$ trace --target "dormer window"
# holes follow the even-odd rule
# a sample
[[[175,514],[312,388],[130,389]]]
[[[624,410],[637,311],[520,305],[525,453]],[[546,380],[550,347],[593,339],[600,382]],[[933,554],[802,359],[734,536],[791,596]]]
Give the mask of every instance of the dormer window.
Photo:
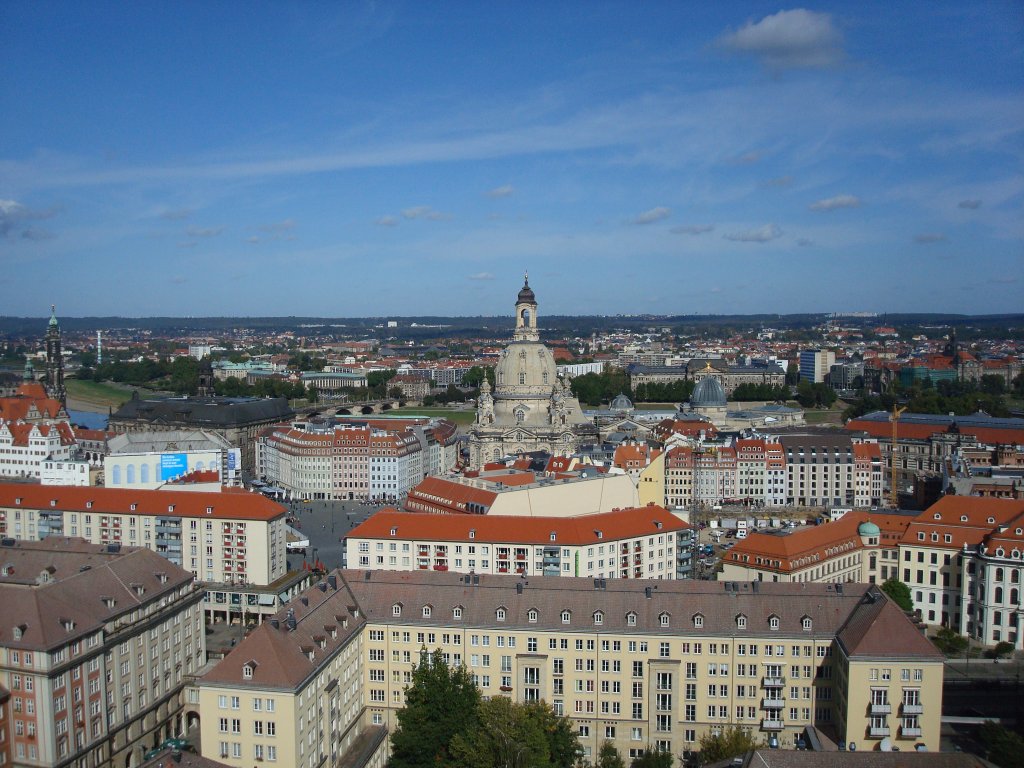
[[[561,619],[561,623],[566,624],[571,623],[571,612],[567,610],[563,610],[560,615]]]
[[[693,623],[694,627],[698,629],[703,628],[704,624],[704,619],[703,615],[698,613],[693,616]]]
[[[430,618],[432,613],[432,609],[430,605],[427,605],[422,607],[422,618]]]
[[[934,513],[933,518],[935,520],[941,520],[941,514],[939,513]]]
[[[963,522],[967,522],[968,520],[968,516],[966,515],[961,515],[960,517],[960,521]]]
[[[401,616],[402,611],[402,607],[401,603],[395,603],[392,607],[392,615],[396,617]]]
[[[780,626],[780,620],[778,616],[773,615],[769,617],[769,628],[772,630],[778,630]]]
[[[130,506],[130,510],[132,511],[136,511],[137,509],[137,504],[135,503],[131,503]]]
[[[551,532],[549,536],[549,540],[553,542],[556,541],[556,534],[555,532]]]
[[[528,623],[537,623],[539,616],[539,612],[535,609],[530,609],[528,612]]]
[[[462,619],[463,614],[463,610],[461,606],[456,606],[453,610],[453,619]]]
[[[495,615],[496,621],[500,622],[504,622],[506,619],[506,609],[502,607],[497,609]]]
[[[737,629],[747,629],[747,617],[741,614],[736,617],[736,621]]]
[[[944,534],[944,543],[952,543],[952,535],[950,534]]]
[[[603,612],[599,611],[595,611],[593,615],[593,621],[595,625],[603,625],[604,617]],[[566,615],[563,613],[563,617]]]
[[[987,520],[987,523],[990,524],[995,524],[995,518],[990,516]]]
[[[251,660],[245,664],[242,669],[242,674],[244,679],[252,679],[257,665],[255,661]]]
[[[804,616],[801,621],[803,631],[804,630],[809,632],[812,628],[812,620],[809,616]]]
[[[397,527],[392,527],[390,530],[390,536],[394,537],[395,536],[397,535]]]
[[[659,615],[659,623],[661,627],[670,627],[670,615],[666,612],[664,612]]]
[[[627,625],[632,627],[637,625],[637,614],[632,612],[628,612],[626,617],[626,621]]]

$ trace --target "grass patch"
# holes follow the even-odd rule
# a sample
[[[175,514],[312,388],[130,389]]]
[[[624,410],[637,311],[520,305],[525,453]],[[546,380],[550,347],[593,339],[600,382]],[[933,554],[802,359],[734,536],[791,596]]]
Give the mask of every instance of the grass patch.
[[[65,379],[65,385],[69,398],[87,403],[105,407],[109,406],[118,408],[132,397],[132,389],[109,383],[74,379]]]
[[[832,424],[841,425],[843,421],[841,410],[804,410],[805,423],[813,425],[822,424]]]
[[[475,410],[454,410],[445,408],[423,407],[407,407],[386,411],[379,415],[419,416],[445,418],[459,425],[468,425],[473,423],[476,414]]]

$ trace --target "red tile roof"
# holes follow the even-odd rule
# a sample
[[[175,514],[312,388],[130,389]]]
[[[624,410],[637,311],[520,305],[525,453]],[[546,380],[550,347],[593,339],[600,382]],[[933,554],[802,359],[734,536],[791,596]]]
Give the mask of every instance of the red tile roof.
[[[0,508],[56,509],[67,511],[90,511],[97,514],[108,513],[150,515],[168,515],[170,505],[174,507],[172,514],[189,517],[270,521],[284,516],[287,511],[285,507],[259,494],[246,492],[232,493],[102,488],[96,487],[43,486],[0,482]]]
[[[485,515],[481,516],[451,515],[427,515],[383,509],[348,533],[349,538],[395,539],[408,540],[501,542],[541,544],[551,542],[552,532],[558,544],[584,545],[604,540],[613,540],[687,529],[689,525],[675,517],[663,507],[652,504],[648,506],[568,518],[556,518]],[[391,536],[391,529],[396,529],[395,537]]]
[[[1000,526],[1006,525],[1024,512],[1024,500],[1003,499],[980,497],[945,496],[916,517],[902,538],[901,544],[952,549],[961,549],[965,544],[970,547],[976,546]]]

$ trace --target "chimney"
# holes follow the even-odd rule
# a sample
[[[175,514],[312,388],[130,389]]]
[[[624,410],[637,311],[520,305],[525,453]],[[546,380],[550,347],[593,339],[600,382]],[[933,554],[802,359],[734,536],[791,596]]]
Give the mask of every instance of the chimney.
[[[287,627],[290,631],[294,631],[297,627],[297,623],[293,609],[289,608],[287,613],[285,622]]]
[[[653,589],[651,586],[647,586],[646,588],[645,586],[645,595],[646,599],[651,599],[653,594]]]
[[[332,589],[337,590],[337,577],[334,573],[327,576],[327,582]]]

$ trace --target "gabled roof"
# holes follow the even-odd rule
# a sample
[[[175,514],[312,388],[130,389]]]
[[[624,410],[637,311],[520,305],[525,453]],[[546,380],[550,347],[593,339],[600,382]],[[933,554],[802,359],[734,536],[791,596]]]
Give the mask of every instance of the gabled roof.
[[[873,586],[864,596],[837,634],[837,639],[849,657],[885,658],[924,657],[940,662],[944,657],[916,627],[908,621],[904,613],[879,590]]]

